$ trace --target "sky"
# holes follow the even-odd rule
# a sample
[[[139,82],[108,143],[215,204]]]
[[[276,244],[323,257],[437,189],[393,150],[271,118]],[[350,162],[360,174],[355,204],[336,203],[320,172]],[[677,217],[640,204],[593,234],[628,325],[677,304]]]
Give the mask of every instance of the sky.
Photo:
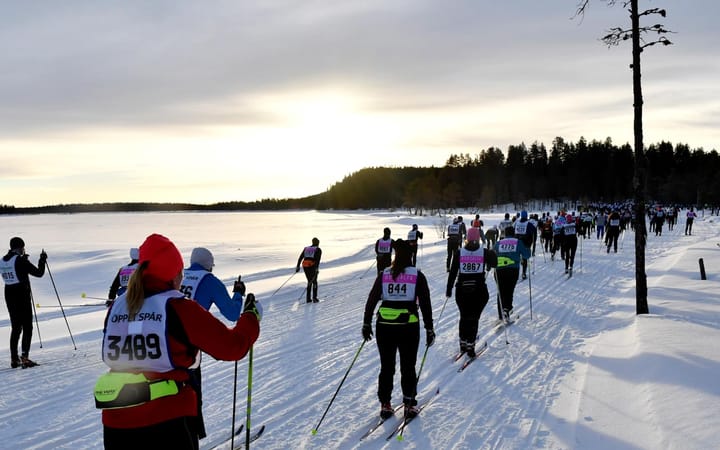
[[[584,17],[574,17],[577,0],[545,2],[522,0],[510,2],[405,0],[331,1],[264,0],[197,2],[184,1],[67,2],[1,2],[4,24],[0,29],[0,182],[6,205],[33,206],[63,203],[161,201],[204,203],[299,197],[320,193],[365,166],[443,166],[451,154],[478,154],[484,149],[539,141],[549,147],[556,135],[570,141],[612,138],[617,145],[632,141],[632,88],[630,43],[609,49],[599,39],[611,26],[629,27],[629,14],[620,4],[609,8],[605,0],[592,0]],[[720,65],[715,47],[720,38],[714,18],[720,16],[720,4],[711,0],[641,0],[641,8],[666,7],[668,17],[647,16],[642,24],[661,23],[676,33],[668,36],[673,46],[648,48],[643,54],[644,134],[646,145],[664,140],[707,150],[717,149],[720,135]]]
[[[563,275],[563,262],[538,248],[528,268],[529,280],[518,282],[513,303],[520,319],[506,331],[494,330],[496,285],[487,283],[491,300],[479,320],[479,343],[488,342],[488,350],[460,374],[453,359],[458,347],[458,311],[453,297],[446,302],[445,241],[437,234],[441,219],[383,212],[225,213],[178,213],[94,214],[12,216],[0,222],[0,235],[9,236],[21,225],[31,261],[36,262],[40,247],[47,249],[50,272],[31,280],[38,318],[30,356],[42,365],[28,369],[10,369],[8,353],[9,320],[3,301],[0,314],[0,441],[14,448],[45,449],[102,449],[102,425],[91,395],[95,380],[107,370],[100,357],[105,294],[119,266],[127,263],[129,240],[139,231],[163,233],[174,241],[187,261],[192,247],[204,244],[215,256],[214,272],[229,288],[239,272],[264,309],[260,335],[253,352],[251,431],[266,427],[263,436],[250,447],[268,449],[395,449],[510,450],[545,449],[619,450],[660,449],[704,450],[717,448],[720,432],[718,373],[720,369],[720,278],[717,270],[720,218],[701,210],[689,237],[684,234],[684,215],[672,231],[666,225],[661,236],[649,235],[646,254],[649,314],[636,316],[633,233],[622,235],[617,253],[607,253],[596,236],[579,242],[572,279]],[[403,444],[384,440],[401,418],[397,415],[364,440],[359,439],[380,413],[376,394],[379,359],[375,339],[362,345],[361,330],[365,302],[375,276],[373,244],[387,225],[395,238],[403,237],[414,222],[425,232],[418,256],[418,267],[429,280],[436,342],[425,354],[425,333],[420,333],[418,398],[421,402],[440,391],[405,432]],[[222,441],[231,428],[233,383],[237,381],[236,426],[246,421],[248,361],[224,362],[202,357],[204,414],[210,442]],[[318,279],[320,304],[304,304],[305,278],[293,269],[307,233],[280,233],[301,217],[313,225],[323,251]],[[399,373],[395,374],[392,404],[401,403]],[[480,213],[486,225],[498,223],[503,213]],[[697,258],[704,258],[708,280],[701,280]],[[214,307],[210,312],[229,325]],[[61,300],[67,323],[57,306]],[[267,241],[268,231],[278,238]]]

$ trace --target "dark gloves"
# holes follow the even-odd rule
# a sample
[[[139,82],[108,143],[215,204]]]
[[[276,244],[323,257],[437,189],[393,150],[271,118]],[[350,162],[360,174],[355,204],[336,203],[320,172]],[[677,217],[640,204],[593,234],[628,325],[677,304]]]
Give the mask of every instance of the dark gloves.
[[[435,340],[435,333],[433,329],[427,329],[426,332],[426,346],[429,347],[433,345]]]
[[[450,288],[447,288],[446,293],[446,297],[448,298],[452,297],[452,287],[448,287]]]
[[[243,309],[243,313],[247,312],[251,312],[255,314],[259,322],[261,320],[263,311],[262,305],[258,302],[257,302],[253,293],[249,293],[245,300],[245,304]]]
[[[296,269],[295,273],[296,272],[297,274],[300,270],[300,266],[297,266]]]
[[[40,257],[39,259],[44,262],[45,261],[46,261],[48,256],[46,252],[45,253],[44,248],[41,252]]]
[[[362,331],[362,335],[364,340],[367,341],[371,340],[373,336],[372,328],[370,324],[363,324]]]
[[[235,293],[241,293],[242,296],[245,296],[246,288],[245,284],[241,281],[241,277],[239,274],[238,279],[238,280],[234,282],[233,291]]]

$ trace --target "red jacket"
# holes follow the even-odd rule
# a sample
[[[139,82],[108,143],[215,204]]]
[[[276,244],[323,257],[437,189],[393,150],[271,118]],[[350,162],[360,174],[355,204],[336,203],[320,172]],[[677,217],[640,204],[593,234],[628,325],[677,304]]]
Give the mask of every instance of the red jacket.
[[[167,304],[168,319],[167,330],[172,362],[177,367],[186,368],[190,366],[198,349],[219,360],[234,361],[244,357],[259,335],[259,323],[254,313],[242,313],[233,328],[229,328],[193,300],[182,298],[170,299]],[[188,385],[184,385],[178,394],[164,397],[133,407],[102,410],[102,425],[113,428],[137,428],[152,425],[180,417],[192,417],[197,415],[197,398],[194,389]],[[144,372],[148,379],[170,379],[178,381],[188,381],[188,372],[184,369],[176,369],[166,373]]]

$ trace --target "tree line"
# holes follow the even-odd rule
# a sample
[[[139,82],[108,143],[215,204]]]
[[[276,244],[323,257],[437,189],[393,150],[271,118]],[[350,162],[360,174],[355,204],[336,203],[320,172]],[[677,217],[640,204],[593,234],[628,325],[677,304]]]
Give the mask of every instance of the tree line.
[[[158,211],[204,211],[318,209],[406,209],[415,214],[450,208],[485,208],[508,203],[522,205],[533,199],[547,199],[585,204],[592,201],[614,202],[632,198],[633,192],[634,154],[630,144],[616,146],[609,137],[603,141],[580,139],[576,142],[568,142],[557,136],[549,149],[542,143],[510,145],[505,153],[494,146],[474,154],[451,154],[443,167],[373,167],[360,170],[346,177],[322,193],[297,199],[266,199],[250,202],[225,202],[203,205],[184,203],[117,203],[65,204],[37,207],[17,208],[11,205],[0,205],[0,214]],[[665,141],[648,146],[645,153],[647,171],[646,198],[654,202],[689,205],[720,204],[720,157],[716,150],[691,149],[687,144],[674,144]]]
[[[561,137],[556,137],[549,149],[542,143],[510,145],[505,153],[497,147],[491,147],[473,156],[468,154],[452,154],[441,168],[376,168],[364,169],[347,177],[316,199],[319,209],[335,208],[339,209],[404,207],[414,212],[444,208],[487,208],[493,205],[511,203],[522,205],[533,199],[551,199],[585,204],[592,201],[614,202],[633,198],[634,154],[630,144],[614,145],[611,139],[589,141],[582,137],[576,142],[567,142]],[[716,150],[691,149],[687,144],[674,144],[665,141],[649,146],[645,153],[647,171],[646,198],[652,201],[669,204],[720,204],[720,157]]]

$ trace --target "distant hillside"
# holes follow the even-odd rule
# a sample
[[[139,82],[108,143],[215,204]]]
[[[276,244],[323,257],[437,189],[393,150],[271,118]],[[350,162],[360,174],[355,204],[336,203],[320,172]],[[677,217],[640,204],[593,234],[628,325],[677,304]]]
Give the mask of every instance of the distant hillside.
[[[585,203],[589,201],[617,201],[633,197],[632,184],[634,169],[634,155],[630,145],[615,146],[609,138],[603,141],[579,139],[577,143],[569,143],[557,136],[548,150],[543,143],[512,145],[505,151],[491,147],[474,156],[469,154],[451,155],[443,167],[366,168],[351,174],[322,193],[297,199],[267,199],[251,202],[226,202],[204,205],[181,203],[117,203],[71,204],[23,208],[0,204],[0,214],[68,213],[130,211],[207,211],[317,209],[392,209],[403,208],[415,213],[443,208],[481,208],[504,203],[522,204],[532,199],[551,199]],[[716,150],[691,149],[685,144],[661,143],[649,146],[645,153],[647,173],[646,197],[649,201],[690,205],[720,205],[720,157]]]

